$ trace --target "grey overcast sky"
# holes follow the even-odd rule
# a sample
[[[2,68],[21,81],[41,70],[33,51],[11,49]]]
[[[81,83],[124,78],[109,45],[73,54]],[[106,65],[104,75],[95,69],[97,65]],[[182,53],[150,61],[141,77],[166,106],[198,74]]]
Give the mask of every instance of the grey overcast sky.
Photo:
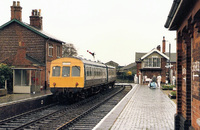
[[[99,60],[105,63],[111,60],[123,66],[135,62],[135,52],[149,52],[158,45],[162,45],[163,35],[167,41],[166,48],[167,52],[169,44],[171,42],[172,52],[176,52],[176,31],[168,31],[164,26],[167,17],[172,5],[173,0],[19,0],[22,8],[22,22],[30,23],[29,17],[31,14],[32,9],[41,9],[41,14],[43,18],[43,30],[48,33],[67,43],[73,43],[79,54],[85,58],[93,60],[92,56],[86,51],[88,50],[96,53],[96,60]],[[10,10],[13,0],[1,0],[0,17],[0,25],[1,25],[9,21],[11,16]]]

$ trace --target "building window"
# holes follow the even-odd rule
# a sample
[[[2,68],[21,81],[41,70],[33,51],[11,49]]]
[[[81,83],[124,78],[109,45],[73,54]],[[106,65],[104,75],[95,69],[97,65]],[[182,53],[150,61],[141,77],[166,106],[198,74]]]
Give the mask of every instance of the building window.
[[[60,46],[57,46],[56,51],[57,57],[60,57]]]
[[[53,56],[53,45],[51,44],[49,44],[49,56]]]
[[[20,70],[16,69],[15,72],[15,83],[14,81],[15,86],[28,86],[29,84],[29,78],[27,78],[29,74],[29,71],[28,73],[29,70],[24,70],[18,69]]]
[[[154,58],[148,58],[144,60],[144,67],[146,68],[150,68],[151,66],[151,68],[155,67],[156,68],[161,67],[161,60],[162,59],[158,58],[152,57]]]

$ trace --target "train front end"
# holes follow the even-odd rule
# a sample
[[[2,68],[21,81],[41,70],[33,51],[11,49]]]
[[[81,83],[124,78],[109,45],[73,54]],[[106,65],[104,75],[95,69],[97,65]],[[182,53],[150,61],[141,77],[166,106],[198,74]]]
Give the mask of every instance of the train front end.
[[[83,63],[80,59],[76,58],[59,58],[61,59],[57,59],[51,62],[50,81],[50,86],[51,92],[55,95],[61,94],[63,95],[72,94],[77,92],[84,88],[84,67]]]

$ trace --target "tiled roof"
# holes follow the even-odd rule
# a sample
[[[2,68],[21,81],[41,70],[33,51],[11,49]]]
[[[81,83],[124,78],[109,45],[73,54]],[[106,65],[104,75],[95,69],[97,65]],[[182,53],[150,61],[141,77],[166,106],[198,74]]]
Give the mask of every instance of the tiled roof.
[[[123,67],[123,68],[120,69],[122,70],[127,70],[132,68],[136,66],[136,63],[132,63],[128,65]]]
[[[136,52],[135,59],[136,62],[141,60],[139,59],[147,53],[144,53]]]
[[[176,53],[170,53],[170,62],[176,62]],[[167,53],[166,54],[169,58],[169,53]]]
[[[6,23],[1,26],[0,25],[0,30],[14,22],[15,22],[30,30],[43,37],[47,39],[49,39],[62,43],[66,43],[62,41],[60,40],[59,40],[53,36],[47,33],[42,30],[40,30],[26,23],[18,21],[19,20],[14,19]]]
[[[30,61],[34,64],[36,64],[40,66],[45,66],[45,64],[37,60],[30,56],[26,54],[26,59]]]
[[[143,56],[141,58],[142,60],[153,53],[155,53],[155,52],[162,56],[163,57],[167,59],[169,59],[169,57],[165,54],[161,52],[155,48],[154,49],[147,53]]]
[[[144,53],[136,52],[135,59],[136,63],[137,62],[142,60],[140,59],[148,53]],[[176,53],[170,53],[170,61],[172,62],[176,62]],[[169,53],[165,53],[166,56],[169,57]]]

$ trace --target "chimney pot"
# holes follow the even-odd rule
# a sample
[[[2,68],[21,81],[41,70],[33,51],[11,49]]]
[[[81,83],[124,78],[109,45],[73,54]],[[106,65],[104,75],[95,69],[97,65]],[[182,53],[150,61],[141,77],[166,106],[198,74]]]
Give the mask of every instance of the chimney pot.
[[[34,16],[34,10],[32,10],[32,16]]]
[[[39,14],[37,15],[41,16],[41,9],[39,9]]]
[[[16,6],[16,1],[13,1],[13,6]]]
[[[20,2],[18,0],[17,2],[17,6],[20,6]]]
[[[37,16],[38,15],[37,10],[36,8],[35,10],[35,16]]]

